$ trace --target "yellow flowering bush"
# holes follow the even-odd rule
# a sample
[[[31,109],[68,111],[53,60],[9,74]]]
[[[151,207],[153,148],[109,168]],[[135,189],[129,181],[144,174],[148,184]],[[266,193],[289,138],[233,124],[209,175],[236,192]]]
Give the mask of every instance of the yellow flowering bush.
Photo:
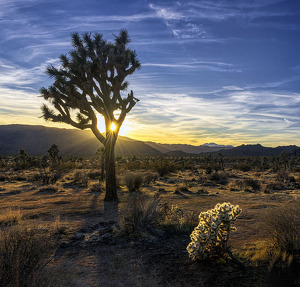
[[[225,202],[221,204],[219,202],[214,208],[205,212],[201,212],[199,216],[199,224],[190,235],[191,241],[187,247],[187,249],[189,256],[192,260],[203,260],[214,256],[223,257],[226,253],[232,256],[231,252],[228,246],[228,242],[231,230],[236,229],[232,226],[238,215],[242,212],[238,205],[235,206]]]

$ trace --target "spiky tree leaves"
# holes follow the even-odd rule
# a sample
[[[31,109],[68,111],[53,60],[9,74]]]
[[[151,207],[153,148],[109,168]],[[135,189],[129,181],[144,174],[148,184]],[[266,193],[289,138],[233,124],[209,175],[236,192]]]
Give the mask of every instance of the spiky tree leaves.
[[[44,99],[51,103],[54,108],[50,108],[44,103],[42,107],[43,119],[55,122],[63,122],[80,129],[91,129],[96,137],[104,146],[104,150],[106,170],[106,194],[105,199],[112,201],[117,200],[115,173],[114,149],[120,128],[126,117],[138,100],[134,96],[132,91],[125,97],[121,95],[121,91],[127,90],[128,83],[125,78],[141,67],[135,52],[127,47],[130,41],[127,31],[121,30],[113,43],[108,42],[103,39],[102,35],[97,33],[93,35],[86,33],[80,36],[77,32],[72,34],[72,42],[73,48],[68,55],[60,55],[61,67],[57,68],[51,65],[47,68],[47,72],[54,82],[49,88],[41,88],[40,92]],[[98,130],[97,123],[97,114],[103,115],[105,122],[105,133]],[[116,127],[114,131],[110,130],[113,123]],[[115,111],[119,112],[117,118]]]

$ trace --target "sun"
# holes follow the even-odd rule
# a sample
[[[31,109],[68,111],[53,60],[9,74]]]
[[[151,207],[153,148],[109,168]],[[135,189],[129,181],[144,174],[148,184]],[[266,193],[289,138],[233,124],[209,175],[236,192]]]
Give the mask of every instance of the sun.
[[[116,125],[113,123],[112,122],[110,129],[113,131],[117,130],[116,129]]]
[[[126,118],[123,123],[120,129],[119,134],[119,135],[124,136],[128,134],[131,129],[131,124],[128,120],[127,118]],[[102,115],[98,114],[97,117],[98,123],[97,125],[98,129],[101,133],[105,133],[105,123],[104,119]],[[110,128],[113,131],[117,130],[116,129],[116,125],[113,123]]]

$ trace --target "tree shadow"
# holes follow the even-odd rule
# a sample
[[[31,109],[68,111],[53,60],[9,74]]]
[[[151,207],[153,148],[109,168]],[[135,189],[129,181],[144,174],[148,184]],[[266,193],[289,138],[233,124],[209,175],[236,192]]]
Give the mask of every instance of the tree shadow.
[[[118,202],[110,202],[104,201],[104,211],[103,216],[105,221],[109,221],[114,220],[116,222],[120,221],[119,220],[119,217]]]
[[[90,211],[93,212],[98,211],[100,208],[99,199],[100,193],[94,193],[94,195],[91,201],[90,207]]]

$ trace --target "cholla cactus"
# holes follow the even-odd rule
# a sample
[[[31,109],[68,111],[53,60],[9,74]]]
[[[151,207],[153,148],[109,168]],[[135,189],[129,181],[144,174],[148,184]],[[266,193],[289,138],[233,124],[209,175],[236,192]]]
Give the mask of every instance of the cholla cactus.
[[[234,206],[229,203],[221,203],[223,204],[218,203],[214,208],[205,212],[201,212],[199,216],[199,223],[192,233],[190,237],[192,241],[190,243],[187,247],[187,249],[189,256],[192,260],[203,260],[209,257],[213,256],[217,256],[222,257],[227,253],[231,253],[227,244],[230,235],[230,231],[235,229],[232,225],[241,211],[238,205]]]

